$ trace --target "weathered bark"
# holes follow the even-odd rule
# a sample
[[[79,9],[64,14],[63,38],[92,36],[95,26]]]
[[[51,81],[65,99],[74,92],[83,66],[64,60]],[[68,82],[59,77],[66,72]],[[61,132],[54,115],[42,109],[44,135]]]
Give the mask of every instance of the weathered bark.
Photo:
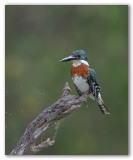
[[[54,140],[50,140],[50,138],[47,139],[47,140],[36,146],[35,143],[41,134],[45,132],[50,126],[56,122],[56,121],[68,116],[69,115],[75,110],[79,108],[82,104],[82,103],[86,103],[87,95],[87,93],[83,95],[80,97],[78,97],[74,95],[70,95],[71,90],[67,82],[64,87],[62,96],[61,97],[58,101],[47,108],[29,124],[25,131],[24,135],[21,137],[16,146],[12,151],[10,154],[11,155],[21,155],[31,153],[29,154],[34,154],[44,148],[47,148],[53,145],[55,142]]]

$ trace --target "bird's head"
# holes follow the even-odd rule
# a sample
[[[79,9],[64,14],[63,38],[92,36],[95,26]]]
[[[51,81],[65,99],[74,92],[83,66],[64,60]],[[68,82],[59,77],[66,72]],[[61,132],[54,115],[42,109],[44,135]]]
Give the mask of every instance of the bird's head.
[[[82,60],[87,61],[87,55],[85,51],[83,50],[77,50],[73,52],[71,52],[73,53],[69,56],[59,61],[62,62],[73,61],[78,60],[76,61]]]

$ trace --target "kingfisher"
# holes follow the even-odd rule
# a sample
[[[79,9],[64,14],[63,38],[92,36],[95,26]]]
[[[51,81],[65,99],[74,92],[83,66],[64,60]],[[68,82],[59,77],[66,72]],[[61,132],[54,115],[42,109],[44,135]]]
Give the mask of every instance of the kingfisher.
[[[107,115],[110,114],[110,113],[107,107],[102,99],[101,95],[101,91],[100,87],[96,74],[95,70],[90,66],[87,60],[87,53],[83,50],[77,50],[73,52],[71,52],[73,53],[69,56],[59,61],[61,62],[65,62],[72,61],[71,72],[71,77],[74,84],[79,95],[80,96],[87,92],[89,97],[95,101],[98,105],[103,114]]]

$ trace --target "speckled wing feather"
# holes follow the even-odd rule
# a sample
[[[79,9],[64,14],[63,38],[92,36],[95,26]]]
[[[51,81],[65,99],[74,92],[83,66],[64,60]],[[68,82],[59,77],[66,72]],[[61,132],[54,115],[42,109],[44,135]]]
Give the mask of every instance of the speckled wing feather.
[[[90,89],[95,99],[98,104],[99,107],[103,114],[104,112],[105,115],[110,114],[110,113],[107,107],[104,103],[101,97],[100,91],[101,91],[98,81],[96,74],[94,70],[95,69],[93,69],[90,67],[89,66],[90,76],[88,77],[88,81],[87,81],[90,87]]]
[[[90,89],[92,93],[95,98],[98,98],[98,93],[101,91],[98,81],[96,74],[93,68],[89,67],[90,74],[88,78],[88,81],[87,81],[90,87]]]

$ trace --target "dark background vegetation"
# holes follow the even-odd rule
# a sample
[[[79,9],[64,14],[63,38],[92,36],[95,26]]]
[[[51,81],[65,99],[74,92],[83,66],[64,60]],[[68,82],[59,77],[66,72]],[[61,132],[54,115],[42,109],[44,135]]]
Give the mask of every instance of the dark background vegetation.
[[[57,6],[12,6],[8,5],[5,7],[6,47],[5,45],[6,55],[5,59],[6,65],[6,71],[5,75],[6,79],[6,93],[5,97],[6,103],[5,113],[6,117],[6,124],[5,128],[6,132],[5,138],[6,148],[6,154],[9,154],[24,132],[28,124],[44,109],[56,101],[61,95],[65,82],[68,81],[72,90],[72,94],[77,94],[70,78],[70,73],[71,63],[59,63],[59,60],[70,55],[72,51],[79,49],[84,49],[88,54],[88,59],[89,63],[96,71],[102,90],[102,96],[109,109],[110,109],[111,115],[105,116],[101,113],[95,102],[88,98],[88,108],[82,107],[70,116],[61,121],[56,138],[56,142],[53,146],[38,153],[38,154],[59,155],[84,155],[123,155],[128,154],[128,6],[62,6],[63,5]],[[53,137],[55,133],[55,126],[46,133]],[[41,141],[47,138],[43,135],[40,139]]]

